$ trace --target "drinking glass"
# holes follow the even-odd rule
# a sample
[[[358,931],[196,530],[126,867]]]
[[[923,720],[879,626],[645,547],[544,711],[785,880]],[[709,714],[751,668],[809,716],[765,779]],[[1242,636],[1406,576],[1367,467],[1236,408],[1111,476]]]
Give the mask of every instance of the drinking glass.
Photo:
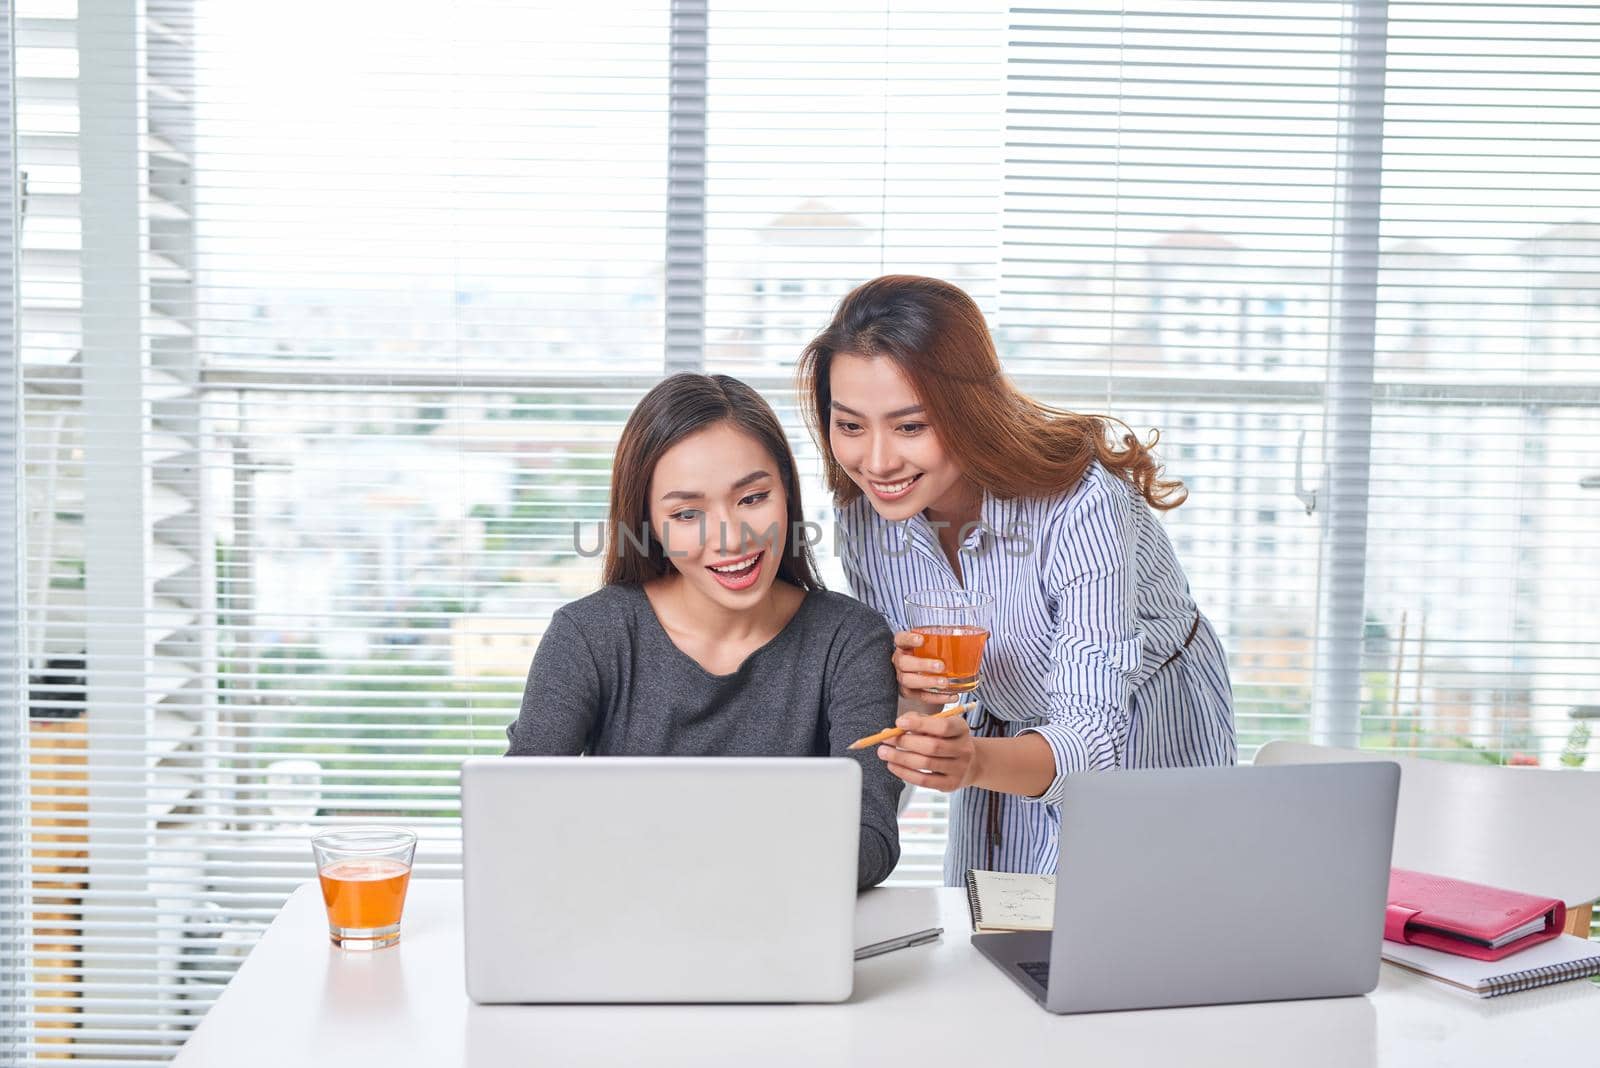
[[[400,922],[414,856],[416,835],[407,829],[383,827],[354,827],[325,830],[313,836],[311,841],[328,916],[330,938],[334,944],[349,950],[375,950],[398,943]]]
[[[923,643],[916,652],[918,657],[943,661],[946,670],[939,685],[930,688],[931,692],[957,696],[972,692],[979,684],[981,656],[990,633],[994,598],[988,593],[958,589],[913,591],[904,597],[907,622],[912,631],[923,636]]]

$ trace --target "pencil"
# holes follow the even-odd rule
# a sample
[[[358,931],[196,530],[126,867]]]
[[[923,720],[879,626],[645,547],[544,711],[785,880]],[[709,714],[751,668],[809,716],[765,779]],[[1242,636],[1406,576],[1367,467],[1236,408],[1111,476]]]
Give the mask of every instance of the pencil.
[[[858,740],[849,746],[848,750],[857,750],[893,739],[908,732],[906,728],[892,727]],[[927,718],[946,718],[959,714],[963,714],[976,706],[972,704],[959,704],[930,715]]]

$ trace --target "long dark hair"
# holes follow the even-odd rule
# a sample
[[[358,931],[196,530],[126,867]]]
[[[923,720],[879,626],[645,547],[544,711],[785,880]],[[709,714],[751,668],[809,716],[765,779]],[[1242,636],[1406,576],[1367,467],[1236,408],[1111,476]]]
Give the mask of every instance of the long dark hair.
[[[616,451],[612,474],[603,578],[606,584],[640,584],[669,573],[670,564],[650,522],[649,491],[657,461],[669,448],[696,432],[725,421],[751,436],[771,455],[786,495],[787,533],[777,576],[806,591],[822,589],[808,540],[798,536],[804,516],[795,460],[779,420],[770,405],[750,386],[730,376],[681,373],[666,378],[643,397],[628,418]],[[646,547],[640,548],[640,534]]]
[[[1142,444],[1125,423],[1108,416],[1076,413],[1047,406],[1023,394],[1005,377],[981,311],[965,292],[950,283],[927,277],[890,275],[862,284],[845,297],[828,326],[809,343],[798,362],[803,411],[825,459],[826,484],[841,507],[862,494],[833,456],[829,439],[832,401],[829,374],[832,358],[839,353],[891,359],[907,377],[927,411],[940,441],[972,483],[1000,498],[1055,495],[1075,487],[1093,460],[1132,485],[1151,506],[1164,511],[1179,506],[1187,496],[1181,481],[1165,479],[1152,451],[1159,434]]]

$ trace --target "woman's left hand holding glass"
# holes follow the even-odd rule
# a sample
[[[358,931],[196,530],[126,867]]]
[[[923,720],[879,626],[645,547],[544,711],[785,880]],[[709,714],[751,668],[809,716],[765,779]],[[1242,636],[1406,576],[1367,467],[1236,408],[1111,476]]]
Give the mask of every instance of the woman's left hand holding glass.
[[[938,719],[930,715],[907,712],[898,717],[896,724],[908,732],[880,745],[876,751],[890,772],[903,781],[942,792],[951,792],[972,784],[978,777],[977,746],[965,719],[961,714]]]

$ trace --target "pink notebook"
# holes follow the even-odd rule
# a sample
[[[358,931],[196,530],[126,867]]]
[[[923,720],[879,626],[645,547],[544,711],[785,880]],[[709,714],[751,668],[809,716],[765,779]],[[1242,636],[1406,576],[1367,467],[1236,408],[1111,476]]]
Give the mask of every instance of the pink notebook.
[[[1565,922],[1565,905],[1559,900],[1481,885],[1469,881],[1392,868],[1384,935],[1391,942],[1417,945],[1479,960],[1496,961],[1559,935]]]

